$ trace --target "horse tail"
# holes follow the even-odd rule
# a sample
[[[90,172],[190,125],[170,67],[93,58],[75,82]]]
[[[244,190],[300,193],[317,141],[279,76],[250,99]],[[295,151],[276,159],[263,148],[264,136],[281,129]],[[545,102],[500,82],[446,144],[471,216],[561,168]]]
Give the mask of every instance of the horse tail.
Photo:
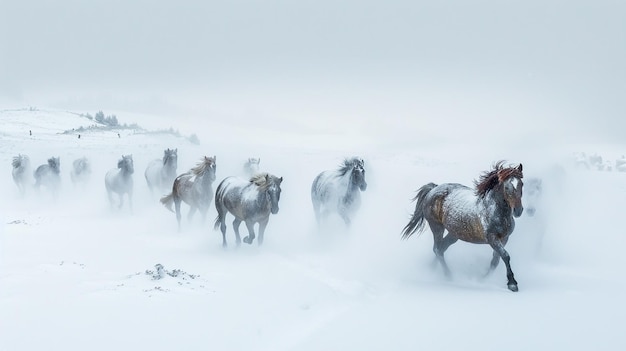
[[[411,201],[416,201],[416,205],[415,210],[408,224],[404,228],[402,232],[402,239],[407,239],[416,232],[420,232],[424,229],[424,225],[425,199],[427,195],[431,190],[437,186],[436,184],[432,183],[428,183],[420,188],[416,196]]]
[[[217,217],[215,217],[215,224],[213,225],[213,229],[216,230],[221,226],[226,217],[225,211],[226,213],[227,211],[224,205],[224,197],[226,194],[227,182],[230,177],[229,177],[222,180],[215,191],[215,208],[217,211]]]
[[[174,201],[174,194],[173,192],[168,195],[164,196],[160,199],[160,201],[166,208],[172,212],[174,212],[172,208],[172,205]]]
[[[218,214],[215,220],[214,225],[214,230],[218,230],[220,228],[222,220],[221,221],[221,216],[222,215]]]

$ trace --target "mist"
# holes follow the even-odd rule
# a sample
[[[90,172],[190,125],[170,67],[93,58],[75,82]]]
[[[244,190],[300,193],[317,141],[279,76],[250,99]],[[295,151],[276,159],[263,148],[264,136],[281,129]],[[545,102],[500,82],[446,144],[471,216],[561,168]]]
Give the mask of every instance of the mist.
[[[212,2],[27,0],[2,3],[0,22],[0,160],[6,172],[0,172],[0,293],[0,349],[207,349],[305,350],[310,349],[495,349],[625,349],[620,331],[625,285],[620,279],[624,236],[619,232],[625,189],[623,172],[574,168],[573,152],[599,155],[611,166],[624,152],[626,73],[626,5],[616,1],[385,1],[248,1]],[[487,245],[454,244],[445,254],[454,277],[447,280],[434,262],[430,232],[402,241],[399,234],[414,209],[415,190],[427,183],[457,182],[468,185],[497,160],[523,164],[525,178],[542,178],[545,189],[534,218],[522,215],[507,246],[521,291],[507,291],[503,264],[485,278],[492,251]],[[246,158],[260,157],[260,169],[284,178],[279,213],[270,217],[263,246],[235,246],[231,216],[226,217],[228,249],[221,248],[221,233],[212,229],[216,210],[212,202],[205,222],[187,218],[188,207],[183,205],[182,231],[177,231],[176,217],[157,201],[162,194],[150,194],[143,173],[150,161],[161,158],[164,148],[178,148],[178,175],[192,168],[202,156],[217,156],[217,184],[227,176],[240,175]],[[317,173],[336,168],[343,158],[354,155],[365,159],[368,188],[350,229],[337,216],[318,228],[311,206],[310,185]],[[10,175],[11,159],[18,154],[29,154],[33,170],[52,156],[61,156],[62,190],[56,200],[44,189],[21,196]],[[109,206],[103,176],[124,155],[134,155],[133,210]],[[135,123],[149,131],[172,128],[185,136],[198,135],[199,145],[172,134],[153,134],[137,130],[92,129],[77,136],[71,129],[94,124],[80,113],[115,114],[121,123]],[[72,160],[85,156],[93,163],[89,183],[76,186],[68,179]],[[158,264],[185,274],[156,281],[149,273]]]
[[[621,33],[626,32],[625,5],[615,1],[475,2],[347,1],[339,3],[324,1],[236,1],[226,4],[197,1],[177,3],[161,1],[64,1],[58,2],[38,0],[8,3],[3,6],[1,49],[0,102],[12,106],[42,106],[88,110],[101,109],[160,114],[177,120],[188,119],[204,122],[234,118],[249,124],[251,115],[277,126],[285,123],[386,140],[432,139],[444,142],[459,141],[465,143],[492,137],[527,142],[538,137],[564,142],[610,140],[619,142],[624,124],[626,82],[626,46]],[[468,135],[461,131],[472,125],[478,125],[485,135]]]

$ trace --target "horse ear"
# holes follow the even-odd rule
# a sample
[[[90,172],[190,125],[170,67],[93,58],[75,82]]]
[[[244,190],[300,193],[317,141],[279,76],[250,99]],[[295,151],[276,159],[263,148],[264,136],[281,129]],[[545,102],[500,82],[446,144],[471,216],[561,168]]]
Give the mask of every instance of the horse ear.
[[[523,168],[522,164],[520,163],[518,167],[518,169],[521,173],[523,169]]]
[[[281,184],[283,180],[283,179],[282,175],[279,179],[279,184]]]

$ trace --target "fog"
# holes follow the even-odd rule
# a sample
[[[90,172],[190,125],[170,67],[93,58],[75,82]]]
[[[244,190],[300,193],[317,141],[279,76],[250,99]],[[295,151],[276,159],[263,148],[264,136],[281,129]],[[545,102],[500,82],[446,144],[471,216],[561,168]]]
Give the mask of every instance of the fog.
[[[620,320],[626,286],[619,278],[624,237],[619,230],[625,190],[623,172],[574,169],[572,152],[599,153],[609,165],[624,154],[626,71],[626,5],[616,1],[478,1],[470,3],[459,1],[232,1],[225,3],[194,1],[24,1],[3,1],[0,11],[0,159],[6,171],[0,173],[0,309],[0,349],[235,349],[469,349],[624,349]],[[415,189],[428,182],[469,184],[498,159],[523,164],[525,177],[542,177],[546,189],[534,219],[522,216],[508,245],[520,292],[507,291],[503,264],[489,277],[483,277],[492,253],[486,245],[455,244],[445,253],[454,277],[447,281],[433,261],[430,232],[401,242],[399,233],[413,210]],[[183,230],[177,233],[175,217],[151,196],[142,174],[149,162],[173,146],[178,148],[180,174],[194,165],[202,155],[217,155],[217,181],[240,172],[247,157],[261,157],[261,168],[283,178],[280,212],[270,218],[263,246],[233,247],[232,217],[227,217],[229,249],[221,249],[221,235],[211,228],[216,209],[211,206],[205,223],[187,220],[183,205]],[[312,178],[353,154],[365,158],[369,186],[349,231],[337,217],[320,230],[314,223],[309,194]],[[34,169],[52,156],[61,156],[62,193],[55,201],[45,189],[20,197],[9,173],[11,158],[21,152],[29,155]],[[134,210],[109,208],[102,177],[126,153],[135,159]],[[77,135],[63,131],[94,123],[77,114],[101,111],[152,130],[170,127],[199,137],[200,145],[172,136],[96,130]],[[92,178],[86,186],[75,186],[68,180],[71,161],[85,155],[93,162]],[[192,274],[155,281],[147,273],[157,263]]]
[[[45,106],[83,110],[112,109],[165,115],[178,120],[187,119],[209,121],[234,118],[249,124],[250,115],[276,125],[289,123],[309,128],[371,136],[377,139],[415,141],[418,131],[435,140],[470,142],[495,137],[522,143],[539,138],[562,141],[620,141],[625,119],[626,41],[624,41],[626,5],[615,1],[534,1],[514,2],[487,1],[463,2],[390,1],[382,3],[371,1],[233,1],[226,3],[195,1],[172,2],[160,1],[37,1],[4,2],[1,17],[0,103],[12,106]],[[481,135],[468,135],[462,131],[473,125],[481,126]]]
[[[222,121],[212,139],[201,138],[198,146],[181,137],[125,130],[88,130],[78,135],[62,131],[94,122],[75,113],[51,109],[0,110],[2,125],[0,159],[6,171],[0,173],[0,263],[0,329],[4,331],[0,350],[148,348],[153,349],[293,350],[312,349],[344,350],[349,346],[375,350],[384,347],[412,351],[417,345],[433,349],[499,349],[513,337],[517,340],[510,349],[552,348],[589,349],[623,349],[619,319],[623,314],[624,282],[618,279],[624,261],[620,252],[625,240],[619,229],[626,173],[574,168],[571,151],[597,152],[611,164],[623,153],[624,145],[563,145],[549,149],[496,146],[492,143],[460,146],[456,144],[373,144],[358,134],[354,137],[283,125],[281,130],[262,129],[228,120]],[[399,235],[414,207],[410,200],[416,189],[428,182],[458,182],[469,185],[498,158],[523,163],[525,178],[541,177],[545,188],[535,216],[517,218],[515,230],[507,246],[520,291],[515,294],[506,289],[504,264],[485,278],[492,251],[488,246],[457,242],[445,254],[454,276],[448,280],[433,262],[432,237],[428,230],[403,242]],[[161,158],[164,148],[178,148],[178,174],[190,169],[203,155],[217,155],[217,183],[227,176],[241,174],[247,157],[261,157],[261,169],[283,177],[280,211],[270,217],[263,245],[234,245],[231,215],[226,218],[229,247],[223,250],[221,234],[212,229],[216,211],[212,203],[205,222],[187,219],[188,207],[183,205],[182,231],[177,231],[175,215],[165,209],[149,191],[143,173],[150,160]],[[348,230],[337,216],[320,227],[316,226],[309,195],[312,180],[322,170],[335,169],[345,156],[354,154],[364,157],[368,187],[362,195],[363,203]],[[34,169],[51,156],[61,156],[62,189],[57,200],[45,189],[28,191],[22,198],[10,175],[11,158],[19,153],[29,155]],[[133,210],[108,205],[103,176],[124,153],[134,155]],[[120,123],[136,122],[151,131],[168,125],[173,119],[156,115],[118,112]],[[93,162],[90,182],[75,186],[69,179],[71,161],[85,155]],[[156,263],[179,275],[153,279]],[[494,332],[488,335],[467,325],[490,326]],[[479,125],[466,131],[479,134]],[[455,337],[445,337],[451,328]]]

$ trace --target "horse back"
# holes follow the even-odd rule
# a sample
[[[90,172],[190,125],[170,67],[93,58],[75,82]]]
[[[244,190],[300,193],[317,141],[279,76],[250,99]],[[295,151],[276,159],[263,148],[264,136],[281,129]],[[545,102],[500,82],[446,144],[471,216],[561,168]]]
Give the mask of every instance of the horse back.
[[[333,193],[337,184],[333,180],[333,171],[323,171],[315,177],[311,187],[311,194],[313,198],[322,201],[327,198],[330,193]]]
[[[473,189],[463,185],[455,183],[444,183],[432,189],[429,193],[427,199],[427,210],[424,215],[429,222],[433,221],[442,225],[450,233],[462,240],[473,243],[485,243],[486,241],[483,214],[479,205],[479,200]]]

